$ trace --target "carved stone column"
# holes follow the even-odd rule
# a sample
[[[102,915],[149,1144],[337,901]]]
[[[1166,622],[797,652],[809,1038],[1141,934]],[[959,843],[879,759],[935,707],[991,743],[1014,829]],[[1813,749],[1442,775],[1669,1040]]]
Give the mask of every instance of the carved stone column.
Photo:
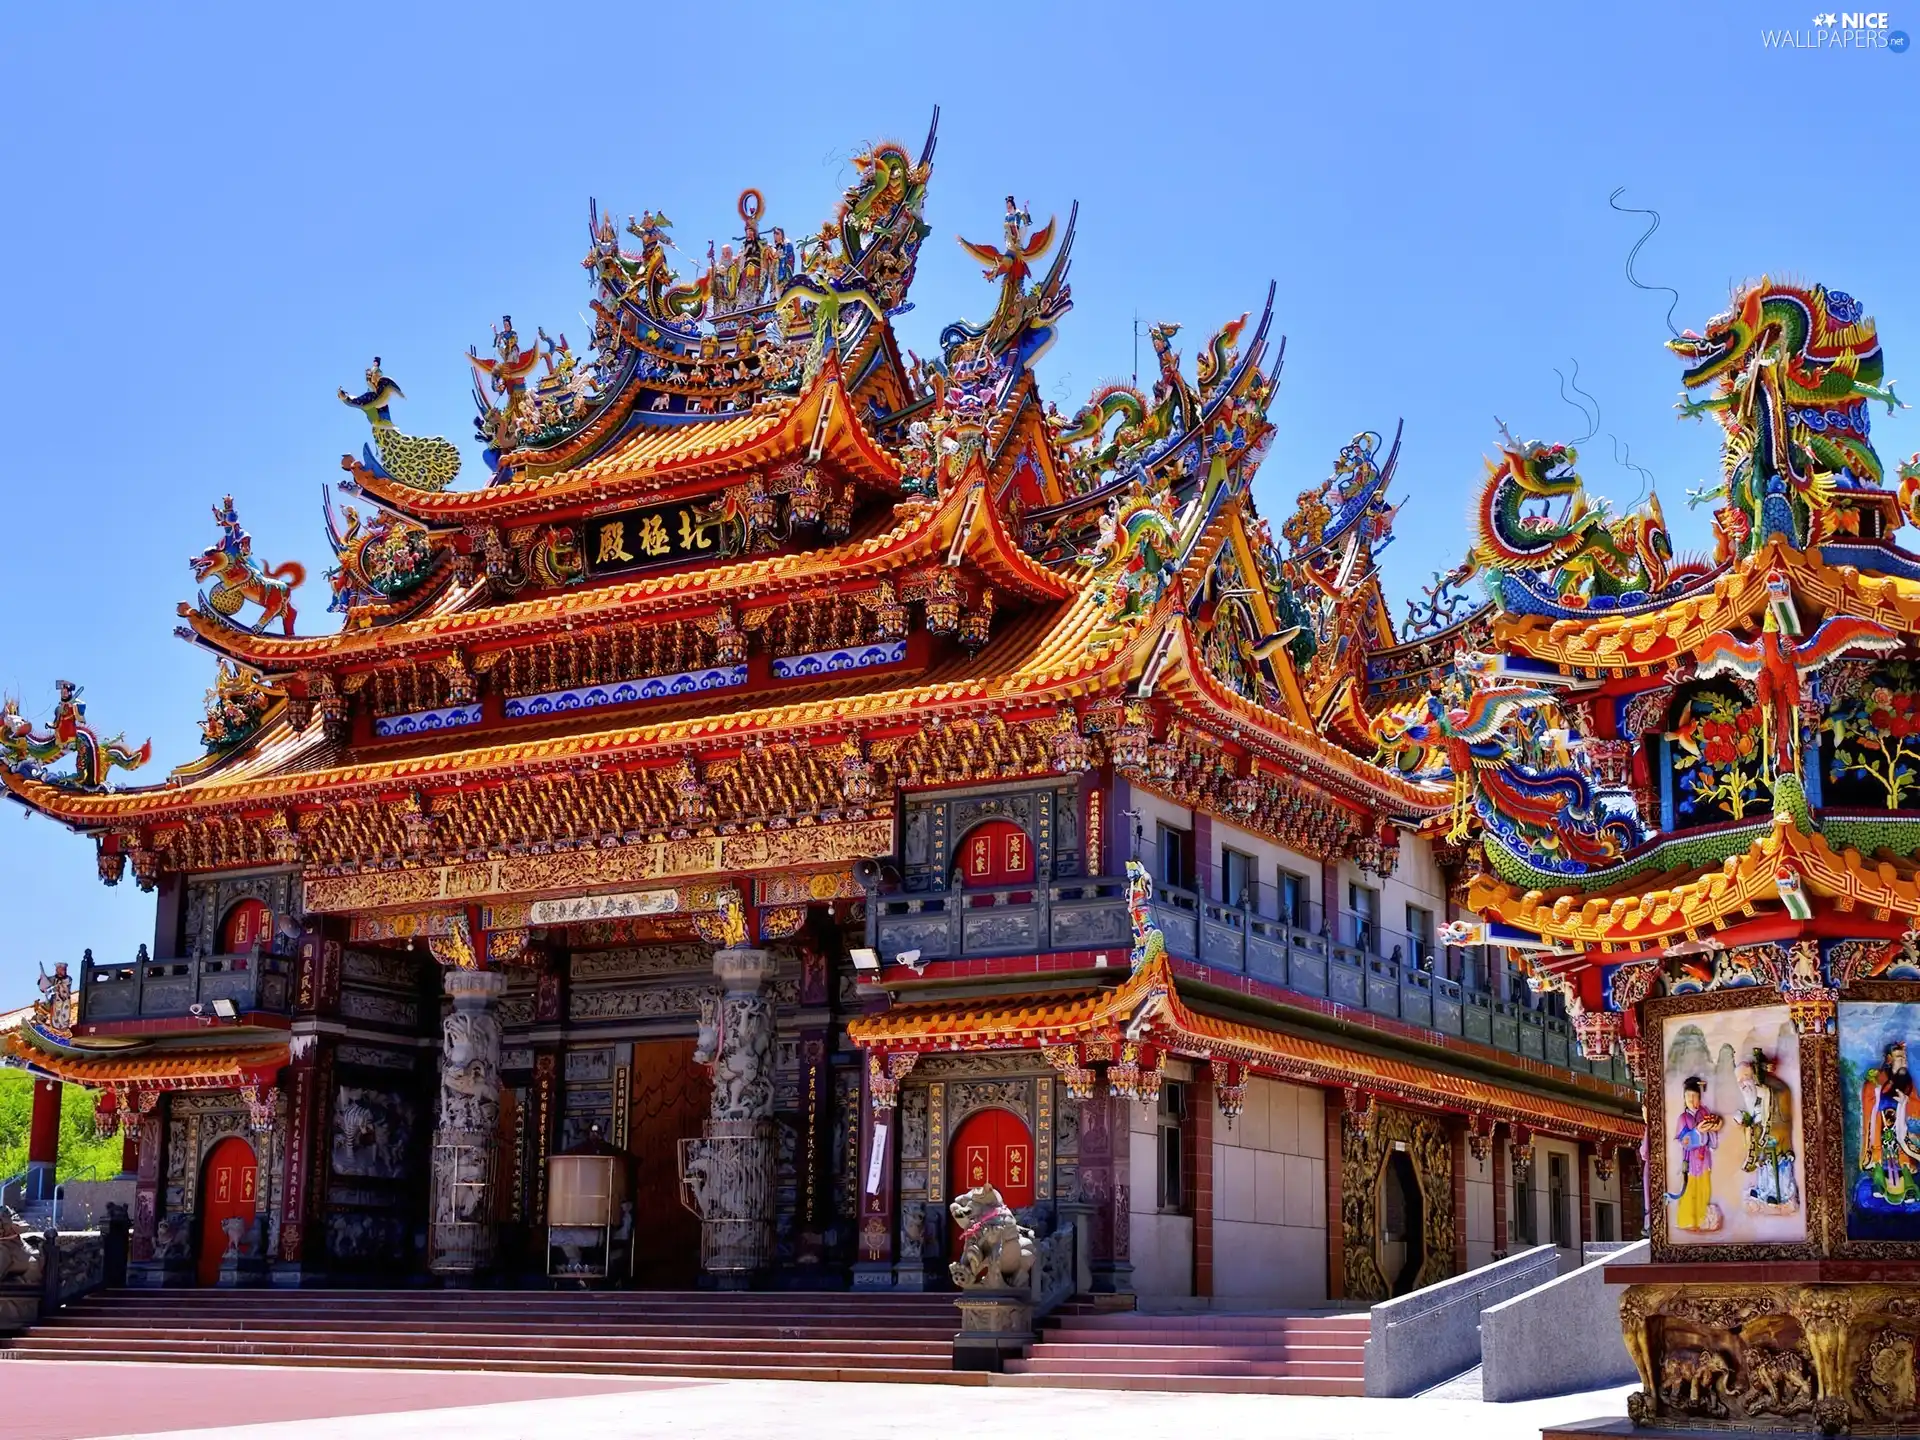
[[[491,1263],[496,1240],[494,1177],[499,1114],[501,1030],[496,1003],[507,987],[506,975],[497,971],[449,969],[443,981],[453,1006],[444,1018],[437,1125],[434,1138],[431,1269],[444,1277],[468,1277]]]
[[[723,991],[703,1015],[694,1060],[711,1067],[713,1083],[710,1111],[700,1140],[687,1144],[683,1175],[702,1225],[702,1269],[727,1287],[744,1288],[771,1261],[775,1190],[776,1144],[773,1126],[775,1011],[765,987],[775,974],[775,962],[765,950],[734,948],[716,951],[713,967]]]

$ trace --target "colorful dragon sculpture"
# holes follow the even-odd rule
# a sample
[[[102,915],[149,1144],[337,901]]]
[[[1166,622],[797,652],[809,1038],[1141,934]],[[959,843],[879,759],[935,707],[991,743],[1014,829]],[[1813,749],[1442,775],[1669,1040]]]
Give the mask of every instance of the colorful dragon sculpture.
[[[1578,608],[1598,600],[1638,595],[1655,597],[1706,569],[1694,562],[1677,563],[1657,495],[1626,515],[1612,516],[1605,503],[1588,501],[1576,470],[1577,450],[1565,444],[1516,440],[1503,422],[1498,459],[1488,460],[1488,474],[1476,505],[1470,569],[1486,571],[1497,589],[1511,576],[1526,588],[1547,590],[1562,605]]]
[[[1681,400],[1683,417],[1713,416],[1725,429],[1722,480],[1694,499],[1724,501],[1716,528],[1734,554],[1751,554],[1775,534],[1801,549],[1845,531],[1848,508],[1834,504],[1837,491],[1879,489],[1885,476],[1870,438],[1870,405],[1882,402],[1890,413],[1903,405],[1884,378],[1884,361],[1874,324],[1855,297],[1817,285],[1804,287],[1764,278],[1736,293],[1731,309],[1707,322],[1704,335],[1688,331],[1667,344],[1686,364],[1682,383],[1689,392],[1712,386],[1712,394]]]
[[[1094,548],[1080,557],[1081,563],[1098,569],[1095,597],[1101,608],[1100,620],[1090,638],[1092,644],[1103,645],[1115,641],[1160,598],[1178,553],[1179,537],[1169,491],[1152,498],[1137,489],[1125,499],[1111,501]]]
[[[1456,787],[1449,841],[1464,841],[1476,815],[1485,829],[1516,831],[1526,837],[1527,847],[1582,869],[1609,862],[1640,841],[1639,827],[1628,817],[1604,812],[1591,782],[1573,763],[1564,726],[1558,724],[1552,694],[1534,688],[1470,683],[1473,664],[1468,658],[1412,711],[1385,711],[1374,720],[1374,735],[1382,754],[1412,773],[1431,772],[1434,759],[1442,755]]]
[[[138,769],[151,758],[151,740],[136,749],[125,744],[122,735],[104,742],[85,720],[86,705],[79,698],[83,688],[72,682],[59,679],[51,730],[39,731],[20,714],[17,700],[9,696],[0,707],[0,763],[17,773],[77,789],[96,790],[104,787],[113,768]],[[59,777],[45,773],[48,767],[69,752],[76,757],[73,774]]]
[[[1127,863],[1129,919],[1133,942],[1130,958],[1130,968],[1136,972],[1146,963],[1165,959],[1166,949],[1164,935],[1154,918],[1152,905],[1154,888],[1151,875],[1144,863],[1131,858]]]

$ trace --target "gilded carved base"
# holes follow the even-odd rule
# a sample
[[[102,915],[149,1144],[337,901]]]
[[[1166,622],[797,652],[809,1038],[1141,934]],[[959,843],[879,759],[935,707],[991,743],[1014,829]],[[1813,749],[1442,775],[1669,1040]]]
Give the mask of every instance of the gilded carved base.
[[[1701,1283],[1629,1286],[1622,1299],[1622,1329],[1627,1348],[1640,1374],[1642,1390],[1628,1398],[1629,1416],[1641,1426],[1869,1434],[1912,1434],[1920,1418],[1920,1284],[1823,1284]]]

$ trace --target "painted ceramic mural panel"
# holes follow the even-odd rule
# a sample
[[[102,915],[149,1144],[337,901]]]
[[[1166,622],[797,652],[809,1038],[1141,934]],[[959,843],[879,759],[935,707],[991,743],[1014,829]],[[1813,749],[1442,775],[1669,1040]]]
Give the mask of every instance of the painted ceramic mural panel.
[[[1855,1239],[1920,1240],[1920,1112],[1909,1067],[1908,1045],[1920,1043],[1920,1004],[1862,1001],[1841,1004],[1839,1018],[1840,1080],[1845,1112],[1844,1172],[1848,1196],[1848,1235]]]
[[[1798,1040],[1785,1005],[1667,1017],[1663,1025],[1663,1081],[1669,1240],[1674,1244],[1795,1243],[1806,1240],[1806,1218],[1800,1190],[1798,1158],[1802,1149]]]

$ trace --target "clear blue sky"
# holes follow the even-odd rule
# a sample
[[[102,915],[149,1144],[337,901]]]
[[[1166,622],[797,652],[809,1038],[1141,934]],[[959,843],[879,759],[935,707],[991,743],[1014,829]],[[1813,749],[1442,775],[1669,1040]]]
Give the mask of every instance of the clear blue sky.
[[[993,238],[1009,191],[1042,216],[1081,201],[1072,315],[1043,369],[1064,409],[1132,365],[1132,318],[1182,320],[1185,351],[1279,280],[1278,317],[1291,342],[1258,499],[1278,519],[1354,431],[1407,421],[1399,541],[1385,558],[1398,596],[1456,557],[1496,413],[1525,435],[1576,437],[1586,425],[1557,399],[1553,368],[1574,357],[1603,408],[1603,436],[1585,451],[1589,487],[1627,501],[1641,482],[1610,461],[1609,430],[1657,473],[1670,520],[1717,459],[1711,433],[1673,418],[1678,367],[1663,349],[1665,299],[1629,289],[1621,264],[1642,223],[1607,210],[1614,186],[1666,216],[1639,263],[1643,278],[1677,287],[1683,328],[1722,308],[1731,281],[1772,269],[1854,292],[1880,321],[1892,375],[1920,381],[1920,300],[1912,279],[1920,54],[1764,50],[1761,29],[1807,25],[1802,0],[1632,4],[923,6],[531,5],[360,6],[14,5],[3,22],[0,257],[10,341],[1,354],[12,523],[0,683],[44,717],[58,676],[84,683],[92,721],[156,743],[148,780],[198,753],[196,723],[214,660],[172,638],[175,603],[194,594],[185,558],[212,541],[209,504],[230,489],[261,557],[305,562],[301,629],[327,630],[319,494],[366,426],[335,399],[377,352],[406,390],[402,428],[468,440],[467,350],[501,313],[584,340],[586,197],[618,213],[665,208],[687,253],[735,232],[734,197],[751,184],[790,232],[817,226],[849,179],[848,155],[876,137],[917,143],[935,101],[944,117],[908,341],[926,354],[945,320],[988,313],[993,293],[951,237]],[[151,897],[96,883],[91,845],[9,807],[0,818],[0,1008],[26,999],[39,961],[127,954],[151,932]],[[1920,420],[1874,418],[1888,461],[1920,448]],[[1920,12],[1891,16],[1920,36]]]

